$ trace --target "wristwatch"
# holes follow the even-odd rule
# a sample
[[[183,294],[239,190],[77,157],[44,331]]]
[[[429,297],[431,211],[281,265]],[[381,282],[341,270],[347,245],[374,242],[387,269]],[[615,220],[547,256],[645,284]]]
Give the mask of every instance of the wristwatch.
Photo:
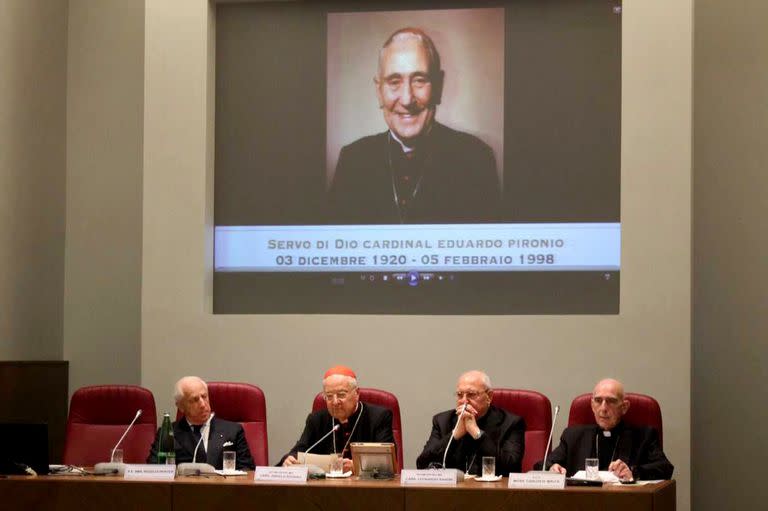
[[[476,440],[478,440],[484,435],[484,431],[482,430],[478,430],[478,432],[476,436],[474,436],[472,437]]]

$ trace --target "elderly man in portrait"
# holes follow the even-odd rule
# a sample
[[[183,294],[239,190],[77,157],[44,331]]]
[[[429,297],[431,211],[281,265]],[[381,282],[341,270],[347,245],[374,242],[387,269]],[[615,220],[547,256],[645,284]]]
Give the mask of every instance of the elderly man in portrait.
[[[327,454],[338,453],[343,459],[345,472],[353,469],[349,445],[353,442],[366,442],[395,443],[392,428],[392,412],[388,409],[360,401],[356,374],[347,366],[334,366],[325,373],[322,386],[326,409],[312,413],[307,417],[304,429],[299,439],[290,451],[278,463],[284,466],[298,464],[298,453],[306,451],[339,424],[338,429],[313,448],[311,452],[315,454]]]
[[[597,383],[592,394],[591,407],[596,421],[595,425],[579,425],[566,428],[562,434],[559,446],[548,456],[546,469],[570,476],[585,468],[585,458],[599,458],[599,470],[613,472],[620,480],[647,480],[670,479],[674,468],[660,447],[658,433],[653,427],[629,427],[622,419],[631,404],[625,397],[623,384],[615,379],[604,379]]]
[[[378,102],[388,129],[382,133],[362,138],[342,148],[330,192],[330,212],[338,224],[448,223],[488,222],[497,220],[500,195],[495,158],[491,148],[475,136],[454,130],[435,121],[436,110],[441,101],[445,77],[438,52],[432,40],[423,30],[416,28],[403,28],[392,34],[380,50],[377,73],[374,80]]]
[[[211,410],[206,382],[195,376],[187,376],[180,379],[175,385],[174,397],[177,408],[182,412],[183,417],[172,424],[177,464],[195,461],[199,463],[208,463],[218,470],[223,468],[223,450],[232,450],[236,452],[236,469],[241,470],[254,470],[254,462],[242,426],[238,423],[216,418]],[[160,438],[159,429],[148,458],[148,463],[156,463]]]
[[[456,389],[456,408],[438,414],[433,417],[431,434],[422,452],[417,459],[417,467],[421,469],[441,465],[445,456],[445,468],[457,468],[471,474],[481,475],[482,457],[487,456],[495,456],[496,474],[506,475],[511,472],[520,472],[524,449],[525,422],[522,418],[492,405],[493,391],[488,375],[481,371],[469,371],[460,376]]]

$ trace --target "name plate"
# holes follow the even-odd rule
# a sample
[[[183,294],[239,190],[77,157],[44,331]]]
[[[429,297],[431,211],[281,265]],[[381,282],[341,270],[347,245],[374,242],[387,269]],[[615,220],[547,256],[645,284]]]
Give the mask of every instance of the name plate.
[[[530,472],[526,473],[509,473],[508,488],[525,489],[561,489],[565,488],[565,475],[552,472]]]
[[[174,480],[176,473],[176,465],[144,464],[127,464],[125,470],[124,479],[141,479],[164,480]]]
[[[262,466],[255,467],[254,481],[282,482],[283,483],[306,483],[308,476],[308,468],[305,464],[300,466],[276,467]]]
[[[402,469],[400,477],[401,485],[407,485],[411,484],[422,485],[451,485],[455,486],[457,483],[457,471],[454,469],[428,469],[424,470]]]

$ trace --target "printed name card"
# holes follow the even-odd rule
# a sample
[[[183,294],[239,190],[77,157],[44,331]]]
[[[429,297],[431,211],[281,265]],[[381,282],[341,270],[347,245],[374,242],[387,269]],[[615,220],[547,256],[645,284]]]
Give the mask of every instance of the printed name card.
[[[298,466],[279,467],[259,466],[255,467],[254,481],[282,482],[285,483],[306,483],[308,476],[308,468],[305,464]]]
[[[509,473],[508,488],[525,489],[561,489],[565,488],[565,475],[552,472],[530,472],[526,473]]]
[[[402,469],[400,477],[401,485],[457,485],[457,471],[454,469],[428,469],[424,470]]]
[[[164,480],[172,480],[175,478],[176,470],[176,465],[142,464],[127,464],[125,470],[124,479],[141,479]]]

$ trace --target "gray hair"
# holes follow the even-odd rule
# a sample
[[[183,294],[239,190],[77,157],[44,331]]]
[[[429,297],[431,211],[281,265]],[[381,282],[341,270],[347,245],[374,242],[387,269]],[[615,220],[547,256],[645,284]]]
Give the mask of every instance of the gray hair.
[[[459,380],[463,378],[468,375],[473,374],[479,375],[483,384],[486,388],[486,390],[493,390],[493,389],[490,377],[484,371],[478,370],[470,370],[460,375]]]
[[[435,74],[441,70],[440,56],[431,38],[422,29],[413,27],[405,27],[394,32],[384,43],[379,53],[379,59],[377,76],[381,76],[382,63],[383,55],[387,48],[394,42],[410,39],[414,39],[418,40],[427,53],[429,64],[429,74]]]
[[[208,390],[207,383],[199,377],[195,376],[186,376],[179,379],[176,383],[174,387],[174,401],[177,406],[184,397],[184,387],[189,383],[201,383],[204,387],[207,393]]]
[[[483,383],[487,390],[491,390],[493,389],[490,377],[484,372],[483,371],[479,371],[482,375],[482,379]]]
[[[597,383],[592,391],[592,395],[594,396],[596,389],[601,386],[606,385],[610,385],[614,387],[618,398],[625,400],[625,395],[624,386],[622,382],[616,379],[612,378],[604,378]]]
[[[354,389],[358,388],[358,382],[356,378],[349,376],[337,374],[333,374],[322,380],[322,384],[324,388],[327,379],[334,376],[339,376],[345,379],[345,380],[348,384],[350,388],[350,389]]]

